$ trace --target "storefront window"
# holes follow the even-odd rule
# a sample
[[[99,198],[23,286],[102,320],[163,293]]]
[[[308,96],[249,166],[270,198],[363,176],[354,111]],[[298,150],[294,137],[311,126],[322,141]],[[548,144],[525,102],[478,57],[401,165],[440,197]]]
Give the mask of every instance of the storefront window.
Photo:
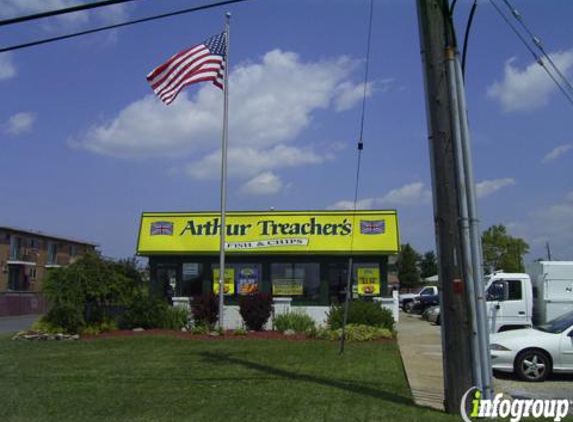
[[[262,269],[260,264],[245,263],[237,264],[233,263],[225,266],[225,273],[224,292],[226,296],[243,295],[248,295],[256,293],[261,290],[261,279]],[[220,274],[219,269],[219,265],[213,265],[213,294],[219,294],[218,283]]]
[[[199,263],[186,263],[188,262],[182,264],[182,282],[178,290],[178,295],[188,297],[198,296],[202,294],[202,285],[203,269],[203,265]]]
[[[380,269],[378,263],[357,263],[353,265],[353,277],[354,281],[353,290],[353,296],[363,297],[374,296],[379,296],[381,292],[380,287]]]
[[[317,263],[275,263],[271,265],[272,292],[274,296],[291,296],[295,298],[303,298],[311,300],[318,300],[320,295],[320,265]]]

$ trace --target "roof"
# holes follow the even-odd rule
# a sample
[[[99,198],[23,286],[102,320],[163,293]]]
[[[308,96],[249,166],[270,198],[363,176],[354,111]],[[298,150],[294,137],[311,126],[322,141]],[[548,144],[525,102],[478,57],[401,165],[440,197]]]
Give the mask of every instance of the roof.
[[[99,246],[99,244],[92,242],[80,239],[70,237],[66,237],[58,235],[55,235],[40,231],[37,230],[25,229],[13,226],[0,226],[0,230],[5,230],[23,233],[36,236],[48,238],[75,243],[93,246],[95,247]]]

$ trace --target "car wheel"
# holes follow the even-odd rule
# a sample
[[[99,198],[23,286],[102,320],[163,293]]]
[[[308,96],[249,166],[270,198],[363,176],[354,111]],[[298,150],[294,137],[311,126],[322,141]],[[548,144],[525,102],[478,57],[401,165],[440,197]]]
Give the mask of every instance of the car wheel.
[[[540,382],[545,380],[549,375],[551,371],[551,363],[547,354],[541,350],[530,349],[522,352],[517,356],[515,364],[515,369],[518,376],[525,381]]]

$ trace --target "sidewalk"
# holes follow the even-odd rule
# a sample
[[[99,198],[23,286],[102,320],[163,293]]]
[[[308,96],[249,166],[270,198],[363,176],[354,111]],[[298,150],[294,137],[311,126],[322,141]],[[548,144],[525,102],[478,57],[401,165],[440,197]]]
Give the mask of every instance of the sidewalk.
[[[440,328],[422,320],[417,316],[401,313],[399,322],[397,326],[398,336],[398,342],[407,378],[416,404],[442,410],[444,409],[443,372],[441,339]]]
[[[33,323],[41,317],[41,315],[25,315],[21,316],[14,316],[0,317],[0,333],[15,332],[25,330],[29,328]]]

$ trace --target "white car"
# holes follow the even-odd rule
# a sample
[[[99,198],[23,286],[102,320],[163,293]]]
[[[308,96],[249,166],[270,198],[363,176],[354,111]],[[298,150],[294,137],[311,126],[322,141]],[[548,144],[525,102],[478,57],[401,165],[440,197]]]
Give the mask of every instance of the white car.
[[[532,328],[513,330],[492,334],[490,340],[491,360],[493,369],[505,372],[514,372],[522,379],[526,381],[544,381],[552,372],[573,373],[573,312],[570,312],[545,324]]]

